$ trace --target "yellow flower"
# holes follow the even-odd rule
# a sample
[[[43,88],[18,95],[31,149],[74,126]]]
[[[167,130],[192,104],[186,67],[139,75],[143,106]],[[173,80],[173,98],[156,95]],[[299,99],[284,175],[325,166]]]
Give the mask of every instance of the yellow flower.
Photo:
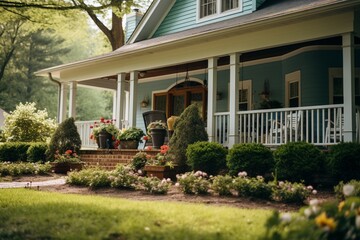
[[[336,226],[334,218],[328,218],[325,212],[324,212],[319,215],[319,216],[315,218],[315,222],[318,226],[322,227],[326,227],[330,230],[336,229],[335,228]]]
[[[339,203],[338,208],[339,212],[343,211],[342,210],[345,205],[345,201],[343,201]]]

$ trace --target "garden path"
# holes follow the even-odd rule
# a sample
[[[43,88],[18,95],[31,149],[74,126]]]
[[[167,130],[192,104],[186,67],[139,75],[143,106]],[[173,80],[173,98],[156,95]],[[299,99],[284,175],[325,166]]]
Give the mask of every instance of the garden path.
[[[66,183],[66,182],[65,178],[58,178],[60,179],[56,179],[44,181],[39,181],[35,182],[31,181],[21,182],[0,182],[0,189],[3,188],[26,188],[26,187],[30,188],[34,188],[42,186],[47,186],[62,185]]]

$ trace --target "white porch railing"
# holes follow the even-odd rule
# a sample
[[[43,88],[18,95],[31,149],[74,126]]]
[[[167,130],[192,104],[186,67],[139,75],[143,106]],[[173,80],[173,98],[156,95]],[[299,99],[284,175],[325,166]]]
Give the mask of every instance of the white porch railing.
[[[95,141],[91,139],[90,138],[92,131],[90,127],[90,126],[94,124],[94,121],[76,121],[75,124],[77,127],[82,143],[82,149],[87,148],[97,148],[97,145]]]
[[[237,112],[238,122],[238,143],[244,143],[255,142],[270,146],[277,146],[288,142],[301,141],[305,141],[317,145],[323,146],[337,144],[343,140],[343,104],[339,105],[330,105],[289,108],[263,110],[245,111]],[[229,112],[215,113],[215,124],[216,134],[215,141],[227,146],[228,144]],[[356,132],[357,142],[360,138],[360,108],[356,108]]]

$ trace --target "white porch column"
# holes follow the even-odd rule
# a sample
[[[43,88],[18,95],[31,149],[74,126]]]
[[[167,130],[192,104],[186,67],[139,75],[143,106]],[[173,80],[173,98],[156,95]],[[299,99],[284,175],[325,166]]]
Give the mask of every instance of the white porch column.
[[[238,120],[236,112],[238,111],[239,95],[239,62],[240,54],[238,53],[234,53],[230,55],[230,87],[229,98],[229,110],[230,114],[229,125],[229,148],[230,148],[235,144],[238,142]]]
[[[74,82],[70,82],[70,87],[69,104],[69,117],[77,118],[76,117],[76,102],[77,86],[77,82],[73,81]]]
[[[68,83],[64,82],[62,83],[61,84],[60,98],[59,113],[59,117],[58,121],[59,123],[63,122],[66,118],[67,107]]]
[[[138,78],[138,72],[136,71],[134,71],[130,73],[130,94],[129,113],[129,127],[134,127],[136,126],[136,122],[137,104],[137,96]]]
[[[217,62],[218,58],[212,58],[208,59],[208,96],[207,123],[207,131],[210,143],[215,141],[215,121],[214,114],[216,111],[216,106],[217,84]]]
[[[354,55],[354,37],[353,33],[347,33],[342,36],[343,52],[343,85],[344,107],[344,130],[343,128],[344,136],[344,142],[351,142],[355,141],[355,86],[355,72],[354,68],[355,64]]]
[[[124,104],[125,86],[125,79],[126,73],[119,73],[117,79],[117,83],[116,100],[115,104],[116,108],[116,114],[114,117],[116,120],[116,125],[119,129],[120,128],[122,127],[121,122],[124,118]]]

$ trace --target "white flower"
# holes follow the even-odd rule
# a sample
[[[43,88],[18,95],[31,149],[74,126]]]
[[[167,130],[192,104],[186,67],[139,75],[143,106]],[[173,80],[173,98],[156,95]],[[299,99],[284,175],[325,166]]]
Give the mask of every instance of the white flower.
[[[317,190],[313,190],[312,193],[312,194],[316,195],[317,194]]]
[[[280,181],[279,184],[280,188],[281,187],[285,184],[283,181]]]
[[[289,213],[285,213],[281,215],[281,220],[284,222],[290,222],[291,220],[291,214]]]
[[[319,204],[319,200],[317,199],[312,199],[312,201],[311,199],[309,203],[310,205],[311,206],[317,206]]]
[[[304,210],[304,215],[308,218],[311,216],[312,212],[310,208],[308,208]]]
[[[360,216],[358,215],[357,215],[355,220],[355,224],[357,229],[360,229]]]
[[[309,186],[307,186],[308,191],[309,190],[313,190],[313,188],[310,184]]]
[[[261,181],[261,180],[265,179],[261,176],[257,176],[256,178]]]
[[[347,185],[344,185],[343,190],[344,195],[347,196],[351,196],[353,194],[354,190],[354,186],[349,184],[345,184]]]
[[[150,228],[149,227],[145,227],[144,230],[146,231],[150,231]]]
[[[138,170],[138,174],[142,175],[142,171],[140,170]]]
[[[180,183],[176,182],[175,185],[177,187],[181,186],[180,185]]]
[[[171,182],[171,179],[169,178],[166,179],[167,182]]]
[[[247,172],[245,171],[241,171],[243,172],[239,172],[238,175],[240,177],[246,177],[247,176]]]

